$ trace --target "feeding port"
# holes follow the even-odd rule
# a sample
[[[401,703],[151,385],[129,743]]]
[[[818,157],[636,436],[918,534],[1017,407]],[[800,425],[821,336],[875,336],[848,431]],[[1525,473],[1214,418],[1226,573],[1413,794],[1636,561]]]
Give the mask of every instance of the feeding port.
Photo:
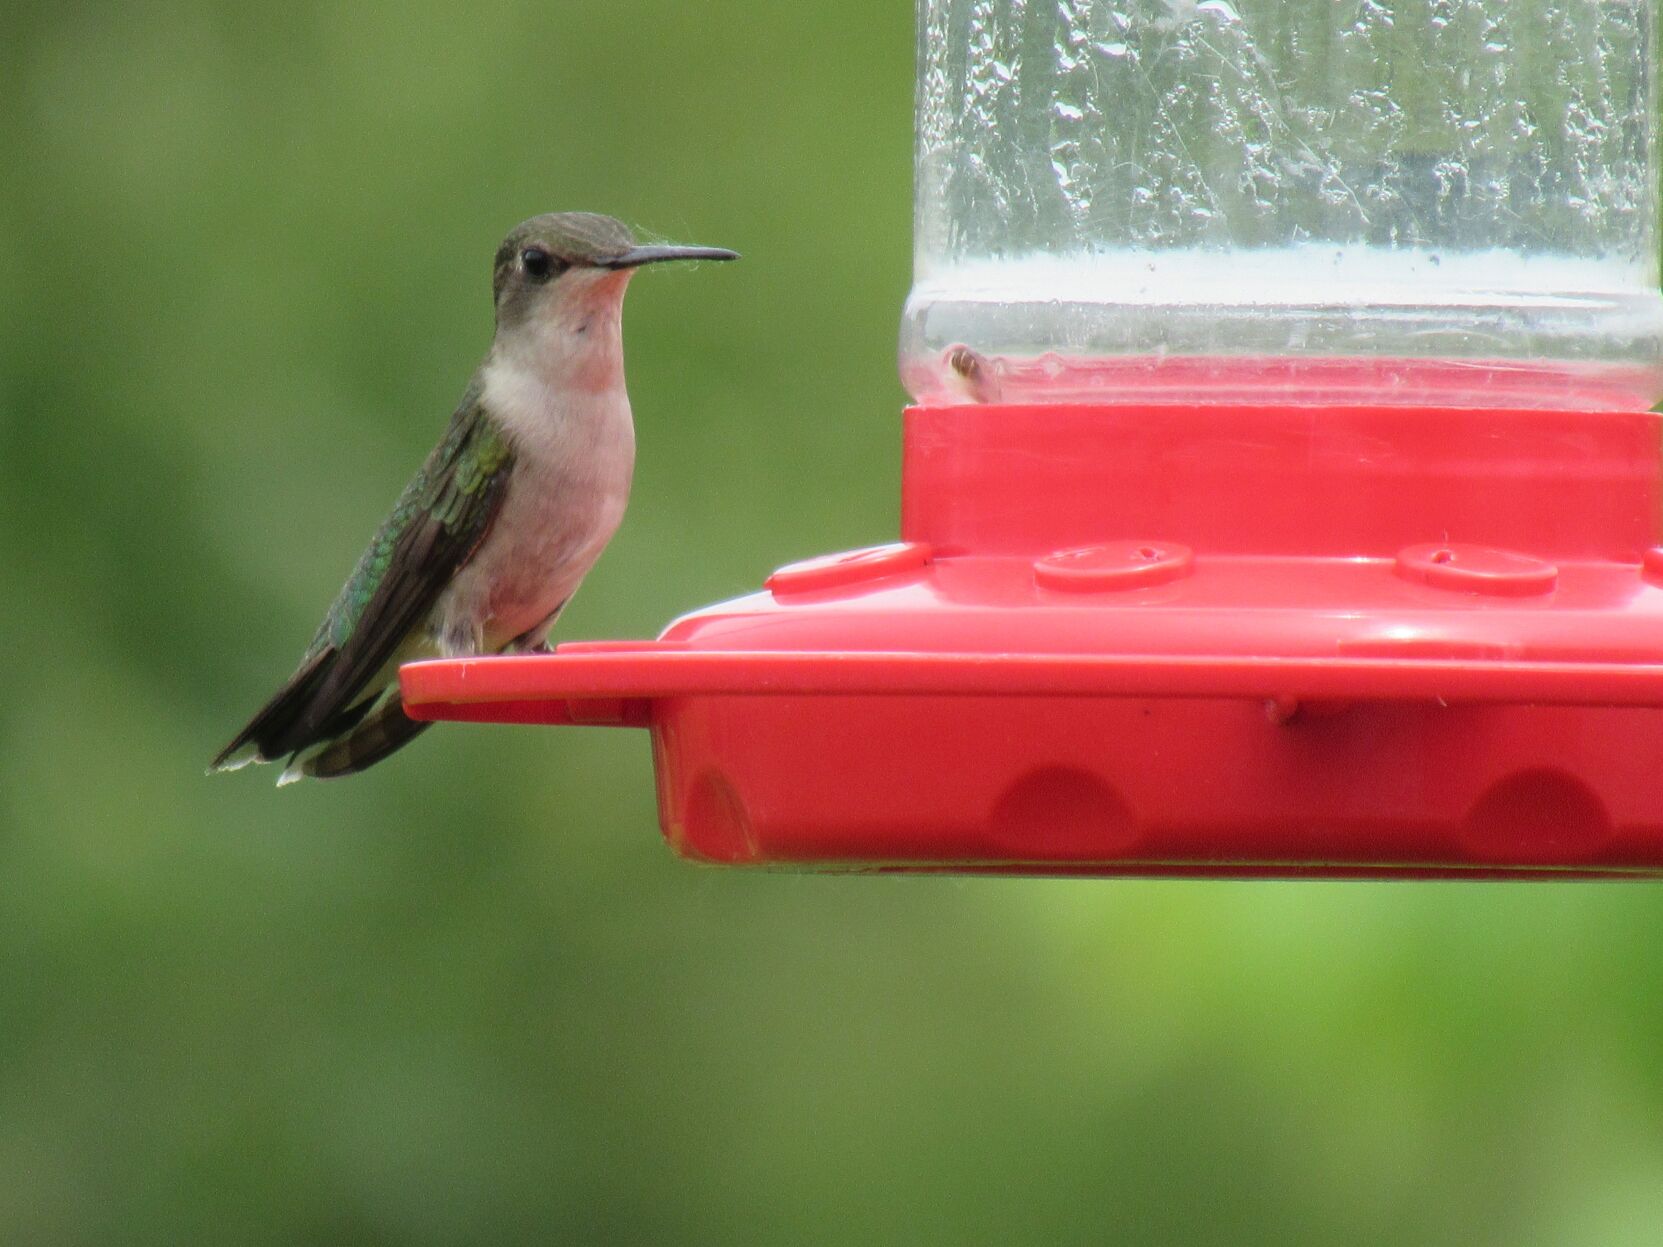
[[[705,861],[857,869],[1192,875],[1541,877],[1663,873],[1663,627],[1663,440],[1651,405],[1663,396],[1663,298],[1658,294],[1655,15],[1652,4],[1551,0],[1290,5],[1273,0],[1024,3],[1020,0],[922,0],[919,11],[914,287],[903,314],[904,480],[899,541],[780,568],[758,593],[683,616],[654,641],[565,644],[553,655],[414,663],[402,675],[409,712],[423,718],[643,727],[651,732],[662,826],[676,849]]]

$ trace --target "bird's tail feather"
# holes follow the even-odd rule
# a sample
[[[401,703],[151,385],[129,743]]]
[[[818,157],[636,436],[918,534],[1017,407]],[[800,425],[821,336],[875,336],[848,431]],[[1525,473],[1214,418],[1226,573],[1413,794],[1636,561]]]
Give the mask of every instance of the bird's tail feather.
[[[327,670],[333,651],[325,649],[312,654],[230,742],[215,756],[209,766],[209,772],[237,769],[252,762],[268,762],[284,755],[294,746],[285,747],[283,738],[292,732],[296,721],[309,706]]]
[[[357,724],[340,735],[297,754],[277,781],[281,785],[306,777],[322,779],[335,778],[359,772],[380,761],[413,739],[432,724],[409,718],[404,712],[396,683],[384,693],[381,698]]]

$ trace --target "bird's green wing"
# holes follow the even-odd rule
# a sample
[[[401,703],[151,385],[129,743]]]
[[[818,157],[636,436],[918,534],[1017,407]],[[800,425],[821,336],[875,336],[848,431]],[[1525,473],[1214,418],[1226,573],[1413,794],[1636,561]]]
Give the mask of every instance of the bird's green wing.
[[[483,540],[504,496],[512,460],[511,448],[480,405],[478,387],[473,386],[459,406],[444,437],[403,493],[341,590],[295,674],[216,758],[214,766],[234,765],[252,744],[256,760],[273,760],[339,734],[358,720],[371,703],[361,695],[419,624],[423,624],[441,593]]]

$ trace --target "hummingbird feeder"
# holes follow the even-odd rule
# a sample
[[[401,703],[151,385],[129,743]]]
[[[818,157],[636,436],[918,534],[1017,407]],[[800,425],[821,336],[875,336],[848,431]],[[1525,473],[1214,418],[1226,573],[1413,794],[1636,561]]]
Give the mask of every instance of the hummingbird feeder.
[[[416,718],[642,727],[651,733],[661,825],[678,852],[709,862],[827,868],[1097,875],[1509,877],[1663,875],[1663,428],[1663,299],[1659,290],[1654,0],[1412,0],[1294,6],[1275,0],[919,0],[914,286],[903,317],[904,479],[899,541],[780,567],[757,593],[676,619],[656,641],[565,644],[550,655],[423,662],[403,670],[405,704]]]

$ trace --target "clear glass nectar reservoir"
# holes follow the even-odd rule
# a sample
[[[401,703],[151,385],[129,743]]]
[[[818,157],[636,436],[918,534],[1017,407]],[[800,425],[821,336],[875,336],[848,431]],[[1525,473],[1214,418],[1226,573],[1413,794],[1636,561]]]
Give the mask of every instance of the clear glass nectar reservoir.
[[[1504,406],[1646,407],[1663,395],[1663,299],[1658,290],[1655,0],[919,0],[914,284],[902,324],[901,378],[920,401],[1347,400]]]

